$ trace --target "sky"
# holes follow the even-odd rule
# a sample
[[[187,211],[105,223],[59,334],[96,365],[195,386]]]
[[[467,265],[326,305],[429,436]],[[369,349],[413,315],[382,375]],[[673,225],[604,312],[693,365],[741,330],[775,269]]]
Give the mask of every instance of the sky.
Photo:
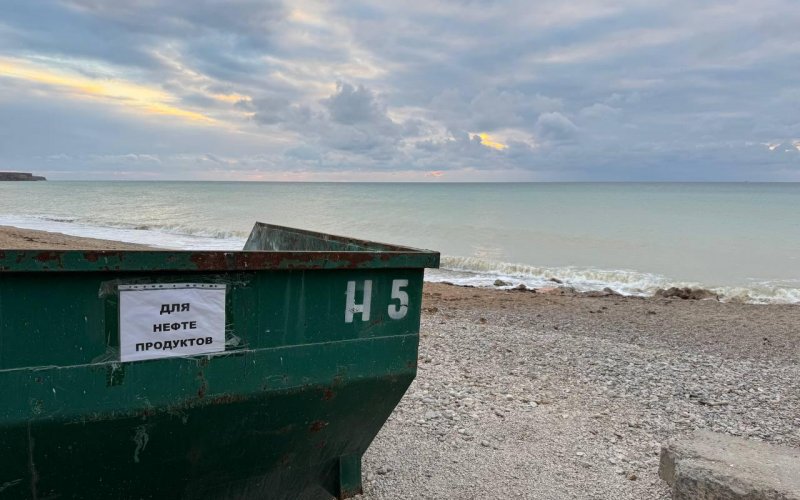
[[[456,1],[394,2],[390,1],[136,0],[2,0],[0,20],[0,170],[30,171],[56,179],[351,181],[800,181],[800,3],[796,0],[618,0]]]

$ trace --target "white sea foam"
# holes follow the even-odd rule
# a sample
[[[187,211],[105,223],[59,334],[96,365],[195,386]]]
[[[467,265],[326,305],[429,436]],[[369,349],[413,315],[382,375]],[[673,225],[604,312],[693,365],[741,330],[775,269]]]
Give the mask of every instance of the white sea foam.
[[[0,225],[12,226],[21,228],[55,232],[76,236],[136,243],[162,248],[197,250],[201,249],[216,250],[237,250],[242,248],[247,238],[234,233],[202,230],[194,230],[189,227],[177,225],[166,225],[157,228],[131,225],[103,226],[62,218],[43,216],[0,216]]]
[[[529,288],[545,288],[559,286],[567,286],[581,292],[602,290],[607,287],[626,296],[651,296],[659,289],[674,287],[706,288],[720,295],[723,301],[734,301],[750,303],[800,304],[800,282],[792,280],[754,281],[745,286],[717,286],[696,282],[674,280],[662,275],[625,269],[601,269],[585,267],[542,267],[520,264],[499,262],[470,257],[458,257],[442,256],[440,269],[426,271],[426,280],[433,282],[448,282],[458,285],[507,289],[523,284]],[[509,284],[499,287],[493,285],[498,279]]]
[[[177,235],[184,235],[203,238],[238,241],[247,239],[248,233],[239,231],[217,230],[197,226],[191,224],[169,223],[151,223],[147,224],[137,223],[127,223],[121,222],[109,223],[101,219],[94,219],[88,218],[84,219],[64,217],[42,216],[34,216],[33,218],[48,222],[77,224],[87,228],[94,228],[103,230],[108,229],[138,230]],[[25,220],[24,216],[18,219]]]

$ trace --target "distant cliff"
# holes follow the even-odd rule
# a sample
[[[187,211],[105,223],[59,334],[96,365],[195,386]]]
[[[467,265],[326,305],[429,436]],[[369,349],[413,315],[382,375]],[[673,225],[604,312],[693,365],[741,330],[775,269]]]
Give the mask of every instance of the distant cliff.
[[[30,173],[16,172],[0,172],[0,181],[44,181],[47,179],[42,176],[35,176]]]

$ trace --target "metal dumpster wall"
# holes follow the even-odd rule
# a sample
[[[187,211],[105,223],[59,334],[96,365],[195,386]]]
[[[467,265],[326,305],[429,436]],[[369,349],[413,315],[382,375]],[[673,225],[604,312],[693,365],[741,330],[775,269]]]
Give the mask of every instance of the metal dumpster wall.
[[[145,273],[83,272],[12,273],[1,276],[0,288],[0,489],[9,497],[222,498],[278,498],[325,497],[340,490],[340,459],[362,455],[415,376],[422,286],[422,269],[367,269],[361,270],[267,271],[221,273],[153,272]],[[124,363],[118,362],[117,284],[188,282],[227,284],[225,354]],[[354,281],[355,301],[362,304],[367,280],[371,286],[369,320],[357,313],[346,322],[348,284]],[[398,318],[397,280],[409,297],[406,314]]]

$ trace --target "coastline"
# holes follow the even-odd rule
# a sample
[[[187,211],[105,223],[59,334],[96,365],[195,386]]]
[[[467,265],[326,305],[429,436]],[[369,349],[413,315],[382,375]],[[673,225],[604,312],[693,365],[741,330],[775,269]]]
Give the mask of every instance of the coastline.
[[[755,186],[745,183],[678,186],[658,183],[608,185],[604,183],[573,184],[426,184],[418,185],[349,183],[313,184],[88,181],[0,184],[0,225],[176,249],[229,251],[241,249],[256,219],[272,223],[441,251],[441,269],[426,271],[426,280],[492,288],[497,279],[531,288],[552,288],[551,277],[580,292],[600,291],[607,287],[625,295],[651,296],[659,289],[692,287],[710,290],[724,301],[755,303],[800,303],[799,233],[790,214],[800,212],[800,184]],[[534,221],[525,214],[536,214]]]
[[[797,305],[753,304],[708,300],[571,293],[555,287],[537,292],[424,283],[418,376],[364,457],[364,500],[409,497],[440,498],[504,498],[536,496],[542,498],[669,498],[667,485],[657,477],[659,449],[667,439],[706,429],[800,448],[800,309]],[[0,226],[0,248],[69,249],[148,249],[139,245]]]

